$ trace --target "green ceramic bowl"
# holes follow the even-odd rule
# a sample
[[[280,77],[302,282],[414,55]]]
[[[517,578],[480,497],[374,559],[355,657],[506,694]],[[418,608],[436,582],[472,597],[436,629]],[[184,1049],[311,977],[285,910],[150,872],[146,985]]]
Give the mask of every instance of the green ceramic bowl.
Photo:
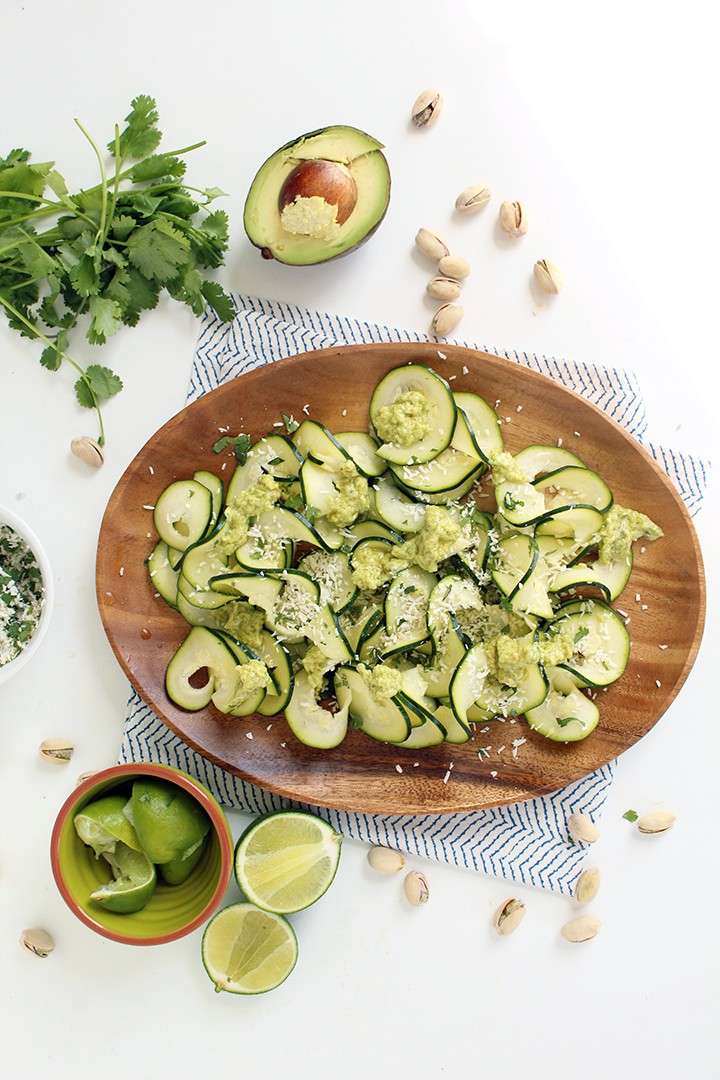
[[[82,922],[98,933],[115,941],[136,945],[155,945],[175,940],[189,933],[204,923],[219,906],[231,877],[233,864],[233,841],[229,825],[222,809],[210,793],[199,781],[177,769],[157,764],[132,764],[115,766],[94,774],[77,787],[64,803],[57,817],[51,839],[51,864],[56,883],[67,904]],[[73,824],[74,816],[88,803],[111,790],[130,792],[132,781],[139,776],[149,776],[179,785],[199,802],[210,818],[212,825],[203,857],[185,882],[176,886],[165,885],[159,880],[155,893],[144,909],[132,914],[117,914],[104,909],[90,899],[90,893],[111,876],[105,860],[96,860],[92,852],[78,837]]]

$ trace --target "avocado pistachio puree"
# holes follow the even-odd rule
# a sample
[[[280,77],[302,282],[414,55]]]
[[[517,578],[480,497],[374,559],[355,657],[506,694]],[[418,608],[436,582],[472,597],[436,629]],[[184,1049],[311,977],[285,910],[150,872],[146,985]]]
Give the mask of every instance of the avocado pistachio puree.
[[[371,395],[367,430],[333,432],[310,417],[279,432],[277,424],[242,457],[215,513],[193,484],[216,485],[213,474],[197,473],[194,481],[177,481],[156,500],[164,509],[154,517],[161,537],[147,564],[156,590],[190,623],[190,632],[167,667],[166,692],[180,708],[201,709],[208,705],[235,718],[283,714],[294,737],[320,750],[338,746],[351,726],[372,738],[415,751],[445,741],[458,745],[471,737],[473,724],[524,717],[535,734],[564,744],[588,737],[600,721],[597,692],[622,676],[632,647],[624,615],[611,606],[630,581],[634,542],[659,539],[663,531],[645,513],[617,505],[604,479],[576,456],[559,446],[531,445],[512,455],[505,447],[494,410],[479,395],[451,386],[427,366],[410,363],[386,372]],[[283,190],[287,225],[309,212],[317,170],[301,170]],[[171,524],[182,517],[188,528],[182,560],[171,554],[178,537]],[[210,674],[201,688],[190,680],[201,667]],[[345,214],[340,191],[334,223]],[[342,180],[321,169],[326,183]],[[183,517],[190,490],[193,510]]]

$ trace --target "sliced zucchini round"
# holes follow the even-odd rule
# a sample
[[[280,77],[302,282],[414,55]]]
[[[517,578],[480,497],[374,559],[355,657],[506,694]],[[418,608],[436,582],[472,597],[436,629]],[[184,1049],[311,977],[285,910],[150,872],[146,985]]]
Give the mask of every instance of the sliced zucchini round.
[[[606,686],[617,680],[625,671],[629,659],[631,642],[623,619],[616,611],[600,600],[582,600],[563,605],[557,612],[553,625],[560,623],[562,631],[572,636],[576,644],[576,652],[570,659],[559,666],[576,676],[587,686],[600,687]]]
[[[253,572],[262,570],[266,572],[281,572],[292,565],[294,546],[292,541],[265,537],[261,527],[257,522],[251,531],[255,531],[255,535],[251,535],[243,545],[236,550],[235,557],[240,568]]]
[[[187,623],[193,626],[201,626],[209,628],[218,628],[224,626],[226,617],[225,606],[213,609],[197,607],[191,604],[179,590],[177,596],[177,609]]]
[[[359,541],[368,538],[383,539],[393,543],[402,543],[404,537],[382,522],[374,519],[367,519],[356,523],[342,530],[343,537],[351,549],[355,547]]]
[[[388,478],[381,478],[374,487],[375,510],[385,524],[400,533],[414,533],[419,531],[423,525],[426,509],[424,505],[414,501],[402,491]]]
[[[266,716],[276,715],[285,709],[292,695],[294,684],[294,674],[290,655],[283,645],[279,642],[267,631],[263,631],[260,645],[257,650],[260,657],[266,665],[273,679],[277,693],[268,692],[257,710],[259,714]]]
[[[592,562],[576,561],[559,571],[552,579],[550,591],[556,593],[572,590],[578,590],[590,588],[599,590],[607,601],[613,601],[622,593],[630,577],[633,563],[631,553],[628,558],[609,563],[603,563],[598,560]]]
[[[461,487],[477,474],[481,466],[476,455],[471,456],[452,447],[448,447],[430,461],[421,464],[403,465],[390,464],[390,469],[399,483],[411,492],[420,492],[432,495],[447,493]]]
[[[213,531],[218,520],[224,504],[224,488],[222,480],[215,474],[205,470],[201,470],[193,474],[193,479],[204,486],[210,491],[212,504],[211,517],[205,535],[209,536]]]
[[[536,490],[543,493],[546,513],[579,505],[592,506],[601,512],[607,511],[613,502],[612,493],[603,479],[596,473],[582,466],[565,466],[545,475],[532,483]]]
[[[285,435],[273,434],[259,439],[248,452],[244,463],[236,467],[230,482],[227,494],[227,503],[231,504],[234,497],[256,484],[263,474],[267,473],[279,482],[287,484],[297,478],[303,457],[292,442]]]
[[[333,713],[318,704],[314,690],[310,683],[306,672],[302,670],[297,673],[291,698],[285,710],[285,716],[289,727],[297,739],[304,744],[317,749],[331,749],[339,745],[344,739],[347,732],[350,697],[349,691],[340,684],[336,684],[336,694],[340,709]]]
[[[335,673],[334,678],[335,694],[339,695],[343,688],[349,690],[351,697],[349,708],[350,715],[357,726],[368,736],[382,742],[397,744],[404,742],[411,733],[411,724],[407,713],[397,699],[377,699],[371,694],[366,682],[356,670],[348,667],[339,667]]]
[[[395,481],[410,497],[428,504],[437,505],[446,505],[459,500],[469,493],[484,473],[484,465],[480,465],[457,487],[435,493],[422,492],[416,489],[405,488],[395,474]]]
[[[165,682],[168,697],[181,708],[191,711],[197,711],[206,707],[217,690],[233,683],[236,677],[237,658],[227,644],[205,627],[195,626],[175,653],[167,668]],[[194,687],[189,680],[203,669],[208,669],[208,679],[203,687]]]
[[[148,572],[151,585],[171,607],[176,608],[178,587],[179,571],[173,569],[170,559],[168,546],[165,541],[159,540],[147,561]]]
[[[331,552],[317,551],[308,555],[299,562],[298,569],[309,576],[318,584],[320,591],[320,602],[331,606],[336,614],[341,614],[353,601],[358,591],[353,579],[348,555],[342,552]]]
[[[235,671],[232,678],[218,680],[212,699],[212,702],[218,710],[228,715],[239,717],[249,716],[256,713],[266,695],[266,688],[262,687],[248,692],[243,696],[237,697],[237,677]],[[230,650],[235,657],[236,667],[259,658],[256,652],[223,630],[211,630]]]
[[[578,506],[551,512],[538,520],[535,527],[535,532],[538,537],[544,535],[565,538],[571,538],[581,545],[587,544],[598,532],[602,525],[603,519],[603,514],[592,506]]]
[[[217,609],[231,601],[232,597],[215,591],[211,589],[196,589],[181,573],[178,578],[178,593],[183,595],[188,603],[198,608],[211,609]]]
[[[538,444],[527,447],[515,455],[515,461],[526,473],[530,481],[567,466],[574,466],[585,467],[581,459],[571,452],[563,448],[555,446]]]
[[[543,702],[536,707],[526,711],[525,717],[532,730],[554,741],[568,743],[584,739],[594,730],[598,723],[600,715],[597,706],[577,688],[568,672],[550,666],[547,671],[550,682],[550,688]]]
[[[409,364],[394,368],[386,374],[376,386],[370,402],[370,419],[377,432],[378,417],[381,409],[392,405],[398,396],[409,391],[421,392],[428,402],[430,427],[427,435],[408,446],[403,446],[393,443],[383,443],[377,451],[379,456],[396,465],[403,465],[412,461],[416,463],[429,461],[450,445],[455,425],[456,411],[454,399],[446,382],[431,369],[418,364]]]
[[[453,396],[457,405],[463,412],[475,442],[486,461],[488,451],[498,451],[503,449],[503,440],[497,415],[493,408],[479,395],[469,392],[455,392]]]
[[[544,494],[528,482],[503,482],[495,486],[495,496],[498,509],[506,521],[518,528],[532,524],[541,519],[547,512]]]
[[[228,572],[229,556],[222,552],[215,542],[216,537],[195,546],[188,550],[183,559],[180,569],[182,575],[195,590],[206,590],[210,588],[211,577]]]
[[[451,708],[461,726],[468,727],[468,709],[476,702],[483,690],[489,671],[489,667],[485,650],[482,644],[471,646],[458,666],[450,683],[449,694]]]
[[[154,511],[154,523],[159,536],[171,547],[183,552],[206,534],[212,515],[212,496],[207,487],[196,480],[180,480],[169,485],[161,494],[157,500]]]
[[[471,736],[471,729],[469,724],[464,724],[460,722],[450,706],[446,704],[440,704],[435,711],[435,719],[442,725],[445,730],[445,741],[451,744],[456,745],[462,744],[468,741]]]
[[[435,576],[415,566],[411,566],[396,575],[390,585],[385,598],[385,623],[386,639],[384,645],[384,655],[389,656],[419,647],[428,639],[429,633],[427,617],[429,599],[437,580]]]
[[[530,577],[538,561],[538,546],[534,538],[523,534],[510,534],[500,539],[494,551],[491,572],[492,578],[499,589],[508,599],[512,599],[519,590]]]
[[[316,421],[307,419],[303,421],[293,435],[293,443],[305,459],[310,458],[317,463],[337,467],[346,460],[351,459],[350,453],[341,445],[333,434],[323,425]]]
[[[400,748],[417,750],[429,748],[440,744],[445,740],[446,732],[445,728],[435,713],[429,713],[405,695],[401,693],[399,697],[402,706],[409,715],[414,713],[420,720],[419,724],[413,725],[410,734],[402,743],[398,744]]]
[[[388,468],[387,462],[377,454],[378,442],[365,432],[350,432],[337,433],[335,439],[347,452],[361,475],[367,478],[375,478],[381,476]]]

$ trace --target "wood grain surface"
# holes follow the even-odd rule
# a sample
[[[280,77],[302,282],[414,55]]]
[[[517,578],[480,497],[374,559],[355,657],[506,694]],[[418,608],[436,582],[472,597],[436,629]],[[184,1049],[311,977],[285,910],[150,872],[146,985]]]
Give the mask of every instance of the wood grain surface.
[[[98,606],[109,641],[124,671],[143,699],[172,730],[210,760],[271,791],[306,802],[352,811],[445,813],[496,806],[555,790],[608,762],[638,741],[663,715],[685,681],[698,651],[705,614],[705,582],[698,540],[682,500],[669,479],[630,435],[592,404],[549,379],[510,361],[459,347],[442,345],[443,360],[432,344],[344,346],[302,354],[255,370],[209,393],[168,421],[147,443],[130,464],[110,497],[99,535],[96,575]],[[169,483],[204,468],[219,473],[227,483],[234,467],[232,451],[217,456],[211,451],[220,427],[258,437],[270,430],[282,411],[303,418],[303,407],[333,430],[366,429],[369,393],[387,369],[407,361],[426,362],[452,381],[453,389],[478,392],[511,421],[502,427],[507,449],[515,452],[532,443],[563,443],[606,479],[619,503],[647,512],[666,531],[664,540],[635,547],[635,565],[628,587],[614,605],[630,616],[631,659],[624,677],[598,697],[601,724],[585,741],[564,746],[532,733],[522,719],[492,722],[465,745],[410,751],[379,743],[353,730],[339,748],[324,752],[304,746],[293,737],[282,717],[239,719],[221,715],[211,706],[198,713],[183,712],[168,699],[163,686],[167,662],[190,629],[181,617],[153,593],[144,562],[156,542],[150,506]],[[479,500],[480,508],[492,509],[492,486],[485,484],[491,497]],[[526,738],[513,758],[512,742]],[[492,747],[489,757],[479,756],[479,747]]]

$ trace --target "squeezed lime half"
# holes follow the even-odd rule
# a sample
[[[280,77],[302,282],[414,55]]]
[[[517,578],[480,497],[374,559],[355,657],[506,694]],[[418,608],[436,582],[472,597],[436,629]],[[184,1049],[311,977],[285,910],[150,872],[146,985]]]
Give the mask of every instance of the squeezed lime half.
[[[133,783],[131,806],[131,817],[140,845],[151,861],[157,864],[166,864],[191,851],[201,842],[210,829],[210,818],[194,798],[177,785],[158,780],[142,778]]]
[[[235,873],[238,884],[246,898],[265,910],[279,914],[286,914],[302,910],[315,902],[327,891],[335,876],[340,856],[342,837],[326,822],[308,813],[289,811],[269,815],[252,824],[239,839],[235,853]]]
[[[118,840],[114,852],[103,852],[103,857],[110,865],[115,878],[91,893],[91,899],[102,905],[106,909],[116,913],[127,914],[139,911],[147,904],[155,889],[157,880],[155,867],[144,852],[134,850]]]
[[[140,851],[141,846],[133,826],[124,813],[128,798],[121,795],[107,795],[87,804],[74,818],[74,827],[80,839],[87,845],[91,847],[97,857],[107,852],[114,853],[117,842],[121,842],[133,850]]]
[[[225,991],[238,994],[260,994],[273,989],[282,983],[294,969],[298,953],[297,940],[291,924],[281,916],[260,909],[250,903],[238,903],[221,910],[208,924],[202,939],[202,958],[205,968],[217,991]]]

